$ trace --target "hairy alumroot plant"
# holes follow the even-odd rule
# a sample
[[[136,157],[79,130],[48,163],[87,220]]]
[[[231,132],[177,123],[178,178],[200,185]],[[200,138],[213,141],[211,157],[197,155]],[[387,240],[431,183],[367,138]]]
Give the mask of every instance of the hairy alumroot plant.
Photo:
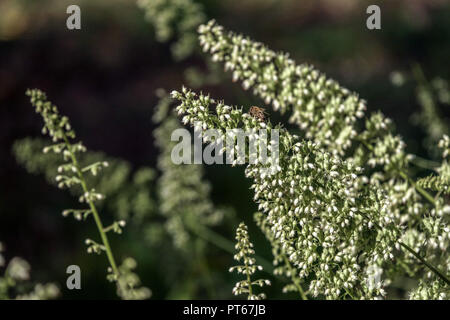
[[[195,49],[197,44],[196,29],[200,24],[204,22],[206,18],[203,10],[203,6],[195,1],[191,0],[137,0],[138,6],[145,11],[145,17],[153,26],[155,30],[157,40],[161,42],[167,42],[171,40],[176,40],[171,46],[172,56],[177,60],[182,60],[191,55]]]
[[[6,264],[2,253],[4,249],[2,244],[0,241],[0,269],[5,268],[3,276],[0,275],[0,300],[6,299],[29,300],[45,300],[57,298],[60,294],[58,286],[52,283],[44,284],[39,283],[34,285],[31,290],[24,291],[32,285],[29,283],[30,277],[30,271],[31,267],[27,261],[19,257],[15,257],[10,260],[8,264]]]
[[[254,291],[254,286],[262,287],[265,285],[270,285],[270,281],[264,279],[252,280],[251,278],[257,270],[262,271],[262,266],[256,264],[256,260],[253,256],[255,252],[249,238],[247,226],[243,223],[240,223],[236,231],[236,243],[235,248],[237,252],[234,256],[235,260],[244,264],[234,266],[229,269],[229,272],[237,271],[238,274],[243,274],[246,278],[243,280],[236,283],[232,291],[234,295],[246,294],[249,301],[250,300],[258,300],[265,299],[266,295],[263,293],[256,294]]]
[[[133,274],[126,259],[121,267],[117,267],[107,234],[109,232],[121,233],[125,224],[124,220],[115,221],[110,226],[104,227],[103,223],[97,208],[97,203],[104,199],[104,195],[100,193],[94,188],[87,184],[85,176],[89,174],[95,175],[110,165],[106,161],[90,163],[85,166],[80,165],[78,154],[87,151],[82,142],[72,142],[76,137],[75,133],[71,126],[68,118],[59,114],[57,107],[47,100],[46,96],[42,91],[36,89],[26,91],[37,113],[41,115],[44,121],[43,134],[48,134],[54,144],[43,148],[43,153],[52,152],[62,155],[63,162],[58,168],[58,174],[55,179],[58,183],[59,188],[76,188],[79,193],[79,202],[87,206],[83,208],[69,209],[63,211],[64,216],[72,215],[77,219],[81,218],[85,220],[91,216],[94,220],[101,238],[100,242],[90,239],[85,240],[88,253],[106,254],[109,263],[107,279],[117,283],[117,293],[122,299],[135,298],[148,298],[151,293],[149,289],[144,287],[138,288],[139,282],[137,276]]]
[[[225,69],[232,72],[234,81],[241,81],[244,89],[253,88],[253,93],[282,113],[292,111],[290,121],[297,124],[304,132],[305,136],[322,148],[364,169],[365,181],[374,186],[387,196],[392,219],[399,228],[408,229],[404,232],[402,240],[417,252],[424,252],[426,256],[435,256],[437,246],[442,250],[436,257],[436,263],[442,266],[441,270],[447,270],[449,266],[441,263],[447,261],[449,254],[446,239],[448,235],[448,212],[450,207],[442,196],[442,191],[433,196],[408,176],[410,164],[415,157],[405,152],[405,144],[400,136],[394,134],[392,121],[378,112],[371,115],[366,119],[364,128],[359,130],[357,119],[363,117],[366,103],[355,94],[344,88],[307,64],[297,65],[287,54],[274,52],[261,43],[254,41],[247,37],[229,32],[213,20],[199,27],[199,39],[204,51],[210,53],[214,61],[223,62]],[[402,256],[402,251],[395,252],[401,256],[395,262],[396,268],[386,269],[384,275],[389,278],[399,272],[406,272],[415,276],[419,274],[430,275],[417,261],[418,257],[406,250],[406,255]],[[444,234],[431,241],[425,241],[430,235],[424,221],[432,221]],[[440,84],[439,96],[445,97],[445,85]],[[444,287],[447,282],[440,282]],[[387,284],[391,279],[385,279]],[[398,245],[397,250],[402,246]]]
[[[383,192],[372,187],[361,173],[361,169],[349,161],[344,161],[337,156],[322,151],[312,142],[302,141],[280,127],[280,156],[278,172],[269,175],[263,164],[248,164],[245,175],[253,180],[254,198],[263,213],[272,238],[280,243],[280,247],[296,270],[299,278],[314,277],[310,284],[310,291],[314,296],[323,295],[328,298],[355,297],[370,298],[384,295],[383,282],[373,286],[369,285],[370,267],[388,265],[393,258],[393,249],[400,235],[400,231],[395,224],[389,201]],[[226,128],[240,128],[246,130],[262,128],[273,129],[272,123],[259,121],[239,108],[229,106],[221,101],[216,101],[208,96],[198,95],[183,87],[182,93],[173,91],[172,96],[181,102],[176,110],[183,116],[183,122],[198,126],[197,130],[215,129],[222,133],[221,139],[225,142]],[[210,111],[214,107],[215,115]]]

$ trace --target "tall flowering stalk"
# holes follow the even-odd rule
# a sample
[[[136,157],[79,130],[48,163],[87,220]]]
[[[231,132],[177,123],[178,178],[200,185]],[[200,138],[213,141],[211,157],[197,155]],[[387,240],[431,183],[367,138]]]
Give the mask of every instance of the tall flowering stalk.
[[[303,279],[312,276],[310,291],[314,296],[323,295],[329,298],[356,297],[371,298],[385,295],[384,286],[388,284],[374,278],[374,271],[392,264],[394,247],[402,247],[422,262],[443,281],[448,284],[448,280],[445,274],[422,257],[407,244],[401,241],[401,228],[397,227],[394,213],[391,209],[392,205],[385,193],[369,184],[360,167],[356,167],[351,161],[344,161],[339,157],[322,151],[311,142],[301,141],[281,127],[280,134],[280,168],[276,174],[268,174],[263,164],[248,164],[245,175],[253,180],[254,198],[264,215],[265,231],[270,230],[270,237],[279,242],[283,253],[297,269],[298,276]],[[181,102],[177,109],[185,124],[196,125],[197,130],[215,129],[222,133],[222,140],[226,140],[226,128],[238,128],[249,130],[263,127],[269,129],[273,128],[272,124],[259,121],[239,108],[229,106],[208,96],[198,95],[183,87],[182,92],[173,91],[172,96]]]
[[[233,81],[241,81],[244,89],[252,88],[254,93],[261,98],[268,104],[272,104],[275,110],[285,113],[293,106],[293,111],[290,121],[297,124],[306,131],[306,136],[313,139],[320,146],[324,145],[334,152],[341,154],[351,146],[351,141],[356,135],[353,125],[357,118],[363,117],[366,103],[355,94],[340,86],[336,81],[329,79],[311,66],[306,64],[298,65],[287,54],[274,52],[261,43],[253,41],[241,35],[226,31],[212,19],[206,24],[199,27],[199,40],[204,51],[211,54],[213,61],[219,61],[224,63],[225,70],[231,71],[233,75]]]
[[[88,238],[85,242],[88,247],[88,253],[106,253],[109,264],[108,273],[108,279],[117,283],[117,294],[124,299],[144,299],[150,297],[150,290],[144,287],[139,288],[140,280],[132,271],[135,267],[135,262],[131,259],[125,259],[124,263],[118,267],[110,245],[107,233],[111,231],[120,234],[126,222],[122,220],[113,222],[110,226],[104,226],[97,209],[96,202],[104,199],[104,195],[89,187],[84,176],[88,173],[95,175],[108,166],[108,162],[96,162],[84,167],[80,166],[77,156],[78,153],[86,151],[86,147],[80,142],[72,142],[76,136],[67,117],[60,115],[57,107],[47,100],[46,96],[42,91],[35,89],[26,92],[37,113],[41,115],[44,121],[43,134],[47,134],[51,137],[54,144],[43,149],[43,153],[52,152],[62,155],[64,162],[58,168],[58,174],[55,179],[58,183],[59,188],[76,188],[80,191],[79,202],[87,205],[87,208],[75,209],[68,209],[63,211],[63,216],[73,215],[77,220],[86,219],[92,215],[99,232],[101,243]]]
[[[406,145],[400,136],[395,134],[392,121],[378,112],[371,114],[362,124],[358,119],[364,116],[366,102],[350,91],[307,64],[297,64],[285,53],[273,51],[263,44],[242,35],[227,31],[213,20],[199,27],[199,39],[203,50],[211,55],[213,60],[224,63],[224,69],[232,72],[234,81],[240,81],[244,89],[252,89],[254,94],[273,106],[274,111],[291,112],[290,122],[297,124],[302,130],[306,138],[311,140],[318,146],[364,169],[365,178],[369,184],[382,191],[387,197],[390,203],[389,210],[396,225],[404,230],[401,241],[416,252],[422,252],[445,272],[426,272],[430,265],[424,262],[425,269],[416,262],[422,258],[414,254],[409,250],[398,251],[402,245],[397,245],[396,267],[386,271],[384,275],[387,282],[399,272],[407,272],[416,276],[422,275],[424,281],[439,281],[444,288],[448,284],[449,264],[444,263],[449,259],[449,248],[447,238],[449,237],[448,214],[450,207],[442,195],[445,189],[429,188],[435,191],[435,196],[425,189],[442,178],[429,178],[416,183],[408,173],[415,157],[405,152]]]
[[[442,163],[436,170],[438,175],[433,175],[423,178],[418,181],[418,185],[431,190],[445,194],[450,194],[450,162],[449,164],[450,156],[450,140],[449,136],[445,135],[439,140],[438,147],[442,149]]]
[[[109,156],[101,152],[88,151],[77,154],[79,164],[84,167],[87,164],[108,162],[108,175],[85,175],[86,184],[97,190],[101,190],[103,195],[109,200],[95,203],[98,211],[106,210],[113,213],[117,220],[126,220],[135,225],[142,225],[142,222],[148,219],[156,211],[154,198],[152,196],[153,188],[153,184],[156,174],[154,169],[146,166],[133,170],[131,163],[123,159]],[[27,137],[27,138],[16,140],[13,146],[13,153],[18,163],[26,169],[30,174],[43,174],[48,182],[53,185],[59,185],[55,178],[55,167],[58,167],[61,161],[59,154],[41,152],[50,142],[48,139]],[[75,189],[68,190],[73,194],[77,196],[79,190]]]
[[[279,171],[274,174],[268,174],[264,164],[248,164],[245,175],[253,180],[254,198],[263,214],[272,237],[279,242],[282,250],[291,264],[295,266],[299,277],[305,278],[311,275],[316,279],[310,282],[310,290],[314,296],[321,294],[330,298],[338,298],[344,296],[372,297],[385,294],[381,283],[377,286],[367,286],[368,270],[374,265],[382,265],[393,259],[392,251],[401,231],[393,224],[393,217],[389,209],[390,203],[382,192],[371,187],[361,173],[362,169],[329,153],[323,152],[311,142],[301,141],[284,129],[280,128],[280,150]],[[173,97],[179,100],[181,104],[176,108],[185,123],[196,124],[198,130],[215,129],[222,133],[224,141],[227,128],[240,128],[246,130],[264,128],[271,130],[274,126],[269,122],[261,122],[239,108],[229,106],[208,96],[196,94],[185,88],[180,92],[172,92]]]
[[[262,279],[254,280],[250,279],[257,270],[261,271],[262,267],[256,264],[256,259],[252,257],[255,252],[249,238],[247,226],[243,223],[240,223],[236,231],[236,238],[237,242],[235,246],[237,252],[234,256],[234,258],[237,262],[241,262],[244,264],[231,267],[229,270],[231,272],[236,271],[241,274],[245,275],[246,279],[238,282],[233,289],[233,294],[237,295],[242,294],[247,294],[248,300],[258,300],[265,299],[266,295],[263,293],[256,294],[254,291],[254,286],[258,286],[261,287],[265,285],[270,285],[270,281]]]

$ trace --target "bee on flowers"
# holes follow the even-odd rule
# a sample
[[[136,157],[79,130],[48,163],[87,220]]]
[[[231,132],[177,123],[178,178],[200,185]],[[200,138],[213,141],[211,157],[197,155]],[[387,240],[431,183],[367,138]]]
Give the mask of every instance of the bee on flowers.
[[[264,108],[262,108],[255,106],[251,106],[249,110],[249,114],[260,121],[260,122],[264,122],[265,120],[265,115],[266,113]]]

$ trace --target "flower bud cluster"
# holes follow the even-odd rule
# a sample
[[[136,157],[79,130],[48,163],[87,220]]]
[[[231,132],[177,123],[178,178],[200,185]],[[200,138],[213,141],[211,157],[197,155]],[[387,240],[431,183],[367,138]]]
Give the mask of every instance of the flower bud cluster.
[[[246,176],[253,179],[254,199],[266,220],[273,238],[280,243],[280,247],[295,268],[299,278],[313,277],[310,286],[310,290],[314,296],[322,295],[331,298],[355,295],[368,298],[383,295],[384,291],[377,287],[368,287],[367,282],[367,270],[370,266],[390,263],[393,258],[392,250],[400,232],[395,226],[388,199],[384,193],[367,184],[367,179],[362,175],[362,169],[356,166],[350,161],[343,161],[337,156],[322,151],[311,141],[301,141],[282,128],[280,134],[280,170],[269,175],[262,164],[248,165],[246,169]],[[172,96],[181,102],[177,109],[185,121],[193,124],[201,121],[203,130],[210,129],[222,130],[229,127],[246,128],[258,127],[262,124],[243,112],[241,108],[230,107],[207,96],[196,94],[184,88],[181,93],[173,92]],[[210,112],[214,106],[216,115]],[[270,121],[266,126],[271,129]]]
[[[265,285],[270,285],[270,281],[261,279],[255,280],[251,280],[251,276],[257,271],[261,271],[263,266],[256,265],[256,260],[253,256],[255,252],[249,238],[247,226],[241,222],[236,231],[236,238],[237,242],[235,246],[237,252],[234,256],[235,261],[243,263],[241,265],[237,265],[230,268],[229,272],[237,271],[238,274],[242,274],[246,276],[246,280],[238,281],[232,291],[234,295],[247,294],[249,300],[259,300],[267,298],[264,293],[256,294],[253,291],[253,287],[257,286],[261,287]]]
[[[115,276],[111,269],[109,269],[110,272],[107,278],[111,281],[117,281],[117,292],[118,296],[125,300],[144,300],[150,298],[152,293],[150,289],[146,287],[141,286],[141,282],[139,277],[133,270],[137,268],[137,262],[132,258],[128,258],[130,257],[124,259],[122,263],[119,267],[119,277]]]
[[[86,252],[100,254],[105,253],[111,266],[111,271],[118,287],[118,293],[123,298],[147,298],[149,294],[148,288],[137,288],[138,283],[136,275],[132,273],[130,268],[125,268],[126,273],[122,274],[116,266],[106,233],[110,231],[117,233],[121,233],[126,221],[121,220],[113,222],[109,227],[104,228],[97,210],[95,203],[106,198],[102,193],[97,192],[95,188],[89,188],[85,178],[85,173],[89,173],[94,177],[104,168],[108,167],[109,163],[105,161],[96,161],[84,167],[80,166],[77,153],[87,151],[82,142],[72,143],[72,141],[75,137],[75,133],[72,129],[68,117],[60,115],[57,107],[47,100],[46,95],[40,90],[35,89],[33,90],[28,90],[26,94],[30,97],[31,104],[35,107],[36,112],[40,114],[44,121],[43,134],[48,134],[52,139],[54,143],[53,145],[43,148],[43,153],[47,153],[51,151],[57,154],[61,154],[65,163],[58,165],[58,174],[55,179],[58,187],[62,188],[66,187],[71,188],[77,187],[82,190],[79,200],[80,203],[86,203],[87,207],[82,209],[68,209],[63,211],[63,216],[67,216],[71,214],[78,220],[85,219],[92,214],[94,219],[102,240],[101,244],[89,238],[85,242],[88,247]],[[131,278],[135,279],[134,281],[122,280]],[[110,274],[107,279],[111,279]]]
[[[295,123],[305,130],[306,137],[311,139],[320,146],[326,146],[330,151],[341,154],[352,145],[352,140],[357,134],[353,126],[357,118],[363,117],[366,108],[365,103],[357,95],[342,87],[335,81],[328,78],[308,64],[297,65],[287,54],[274,52],[261,43],[254,41],[247,37],[231,32],[225,32],[223,27],[212,20],[206,24],[200,26],[198,30],[200,43],[204,51],[211,54],[213,61],[221,61],[226,69],[232,72],[234,81],[240,81],[244,89],[253,89],[254,94],[264,100],[266,104],[272,104],[273,108],[283,113],[293,108],[290,122]]]

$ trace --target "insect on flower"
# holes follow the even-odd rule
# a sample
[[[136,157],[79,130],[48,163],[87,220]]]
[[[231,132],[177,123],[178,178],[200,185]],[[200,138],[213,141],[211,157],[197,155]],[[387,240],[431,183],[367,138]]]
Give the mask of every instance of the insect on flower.
[[[265,121],[265,114],[267,114],[264,109],[256,106],[251,106],[249,110],[249,114],[260,121],[263,122]]]

